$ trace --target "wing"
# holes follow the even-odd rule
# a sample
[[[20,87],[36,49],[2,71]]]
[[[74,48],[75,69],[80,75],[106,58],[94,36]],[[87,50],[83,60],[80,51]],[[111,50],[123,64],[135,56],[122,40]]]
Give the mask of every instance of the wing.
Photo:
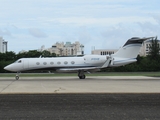
[[[84,68],[81,67],[79,68],[61,68],[57,70],[62,71],[73,71],[84,70],[85,71],[90,70],[101,69],[98,67],[82,67]]]

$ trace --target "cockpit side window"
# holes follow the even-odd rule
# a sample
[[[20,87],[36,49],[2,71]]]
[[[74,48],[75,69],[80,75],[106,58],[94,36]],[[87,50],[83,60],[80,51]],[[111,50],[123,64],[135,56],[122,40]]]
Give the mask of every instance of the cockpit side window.
[[[23,61],[19,60],[18,63],[21,63]]]
[[[23,60],[19,60],[15,61],[15,63],[21,63],[22,61]]]

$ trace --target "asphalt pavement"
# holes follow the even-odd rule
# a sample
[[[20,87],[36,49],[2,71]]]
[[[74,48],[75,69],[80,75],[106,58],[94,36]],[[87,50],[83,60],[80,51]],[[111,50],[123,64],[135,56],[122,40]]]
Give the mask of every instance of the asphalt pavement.
[[[0,119],[3,120],[160,120],[160,94],[0,94]]]

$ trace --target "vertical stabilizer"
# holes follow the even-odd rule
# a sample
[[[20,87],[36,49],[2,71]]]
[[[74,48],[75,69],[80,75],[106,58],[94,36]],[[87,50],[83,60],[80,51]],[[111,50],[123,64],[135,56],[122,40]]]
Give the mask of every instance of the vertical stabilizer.
[[[113,53],[113,56],[123,58],[136,58],[139,52],[143,42],[146,40],[153,38],[155,37],[142,38],[134,37],[130,39],[124,44],[124,46],[119,49],[114,55]]]

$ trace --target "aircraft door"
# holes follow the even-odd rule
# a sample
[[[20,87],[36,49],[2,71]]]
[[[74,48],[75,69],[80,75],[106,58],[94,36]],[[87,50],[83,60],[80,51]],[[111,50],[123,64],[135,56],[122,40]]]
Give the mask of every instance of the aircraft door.
[[[23,60],[23,67],[24,71],[26,69],[28,69],[28,60]]]
[[[87,57],[84,57],[84,63],[86,63],[87,65],[88,61]]]

